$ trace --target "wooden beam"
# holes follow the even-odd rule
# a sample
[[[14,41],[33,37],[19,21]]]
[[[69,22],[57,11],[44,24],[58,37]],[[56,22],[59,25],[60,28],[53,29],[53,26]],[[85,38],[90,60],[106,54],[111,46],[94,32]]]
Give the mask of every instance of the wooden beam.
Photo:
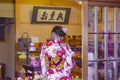
[[[90,2],[103,2],[116,3],[120,3],[120,0],[87,0]]]
[[[14,3],[14,0],[0,0],[0,3]]]
[[[89,80],[88,77],[88,1],[83,1],[82,8],[82,80]]]
[[[15,0],[15,23],[16,35],[16,43],[18,39],[18,37],[20,34],[19,35],[20,31],[20,0]]]
[[[108,7],[120,7],[120,0],[119,2],[115,1],[111,2],[113,1],[99,1],[91,0],[93,1],[88,1],[88,5],[91,6],[95,6]]]

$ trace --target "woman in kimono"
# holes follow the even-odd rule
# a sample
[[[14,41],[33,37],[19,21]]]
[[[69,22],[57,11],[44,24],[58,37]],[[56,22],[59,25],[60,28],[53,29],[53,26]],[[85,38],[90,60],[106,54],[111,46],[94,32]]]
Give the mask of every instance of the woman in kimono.
[[[73,59],[74,53],[70,48],[70,47],[66,42],[65,44],[62,40],[66,35],[67,29],[60,26],[55,26],[52,30],[51,35],[51,39],[49,41],[42,45],[41,49],[41,53],[40,57],[41,65],[42,75],[44,76],[45,80],[72,80],[71,73],[71,71],[74,65],[74,61]]]

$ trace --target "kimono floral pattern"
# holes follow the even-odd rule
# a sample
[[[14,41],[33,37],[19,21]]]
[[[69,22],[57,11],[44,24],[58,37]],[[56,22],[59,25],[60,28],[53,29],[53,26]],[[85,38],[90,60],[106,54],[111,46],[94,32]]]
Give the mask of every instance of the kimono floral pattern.
[[[71,75],[71,69],[72,69],[74,65],[74,61],[73,59],[74,53],[70,48],[68,44],[61,41],[62,40],[54,39],[56,40],[51,40],[46,43],[42,45],[41,50],[40,60],[41,62],[41,67],[42,73],[45,79],[46,80],[72,80]]]

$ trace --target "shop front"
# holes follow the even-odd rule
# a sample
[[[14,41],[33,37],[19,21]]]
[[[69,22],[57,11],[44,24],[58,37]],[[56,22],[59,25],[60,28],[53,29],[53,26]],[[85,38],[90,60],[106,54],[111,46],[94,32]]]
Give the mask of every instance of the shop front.
[[[82,77],[82,68],[81,64],[82,64],[81,54],[82,56],[81,49],[82,44],[81,39],[82,41],[81,31],[82,27],[81,22],[81,5],[76,2],[77,1],[71,0],[72,1],[62,0],[58,1],[54,0],[38,1],[37,0],[34,2],[32,1],[16,0],[15,12],[16,14],[16,41],[15,59],[16,57],[15,66],[15,78],[23,78],[30,79],[28,78],[36,79],[40,79],[42,75],[41,76],[41,72],[40,65],[39,64],[36,66],[29,64],[32,62],[37,64],[37,60],[39,62],[39,57],[41,53],[40,48],[42,43],[44,43],[50,39],[51,33],[52,28],[57,25],[59,26],[59,25],[68,29],[68,30],[67,34],[63,40],[65,42],[69,44],[71,48],[75,53],[74,58],[76,63],[72,71],[72,76],[71,74],[72,79],[76,79],[80,80]],[[25,44],[21,43],[24,42]],[[26,55],[27,53],[27,57]]]
[[[68,29],[68,30],[67,34],[63,40],[65,42],[69,44],[71,48],[74,52],[75,53],[74,58],[75,63],[74,67],[72,71],[72,80],[118,80],[120,77],[120,72],[119,68],[120,64],[119,60],[120,54],[119,48],[120,48],[119,42],[120,31],[119,27],[120,1],[114,0],[107,0],[109,1],[104,0],[100,1],[92,0],[83,0],[81,4],[77,3],[82,0],[58,0],[60,1],[52,0],[39,0],[41,1],[36,0],[32,1],[26,0],[15,0],[15,28],[13,29],[8,27],[7,32],[8,30],[7,34],[9,34],[9,29],[11,34],[7,36],[9,40],[8,42],[10,47],[5,46],[8,49],[5,56],[10,56],[4,58],[8,58],[10,59],[3,63],[5,63],[4,70],[3,69],[3,65],[0,72],[0,77],[4,77],[5,79],[5,75],[13,79],[20,79],[20,80],[24,79],[28,80],[32,79],[40,79],[42,78],[40,65],[39,63],[39,59],[41,52],[40,48],[43,43],[47,41],[49,41],[51,35],[51,31],[54,26],[59,25],[64,27]],[[2,58],[1,61],[3,61]],[[16,44],[14,45],[11,44]],[[9,60],[11,59],[12,61]]]

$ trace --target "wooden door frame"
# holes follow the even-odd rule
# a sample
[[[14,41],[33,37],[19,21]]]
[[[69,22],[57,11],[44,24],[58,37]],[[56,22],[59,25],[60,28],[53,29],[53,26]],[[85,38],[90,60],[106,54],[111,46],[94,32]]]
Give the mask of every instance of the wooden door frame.
[[[104,0],[86,0],[82,2],[82,80],[88,80],[88,53],[87,55],[88,51],[88,6],[95,6],[108,7],[106,6],[111,7],[120,7],[120,1],[116,0],[106,0],[108,1]]]

